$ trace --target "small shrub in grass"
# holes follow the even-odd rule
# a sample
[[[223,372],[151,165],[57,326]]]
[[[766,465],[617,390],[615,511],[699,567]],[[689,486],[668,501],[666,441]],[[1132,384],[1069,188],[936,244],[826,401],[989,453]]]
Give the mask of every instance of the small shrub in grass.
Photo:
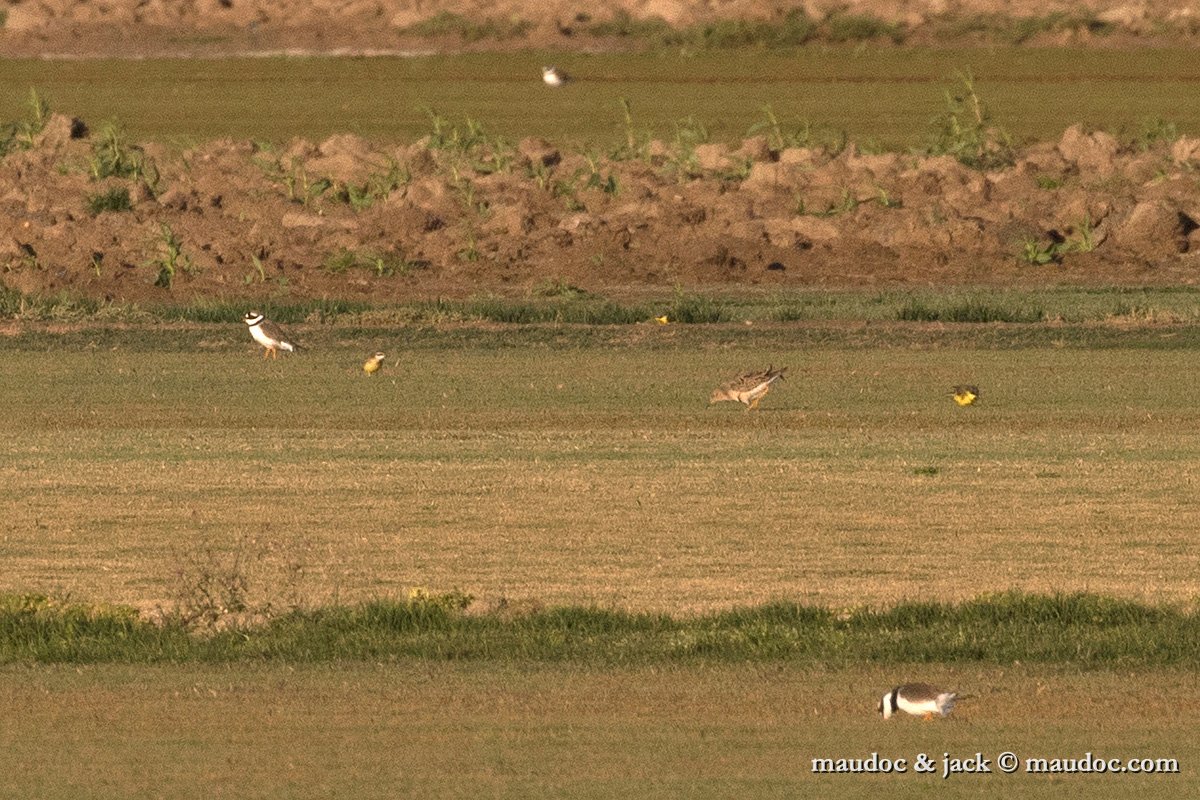
[[[1042,321],[1046,316],[1041,308],[1012,308],[994,305],[981,301],[969,300],[962,303],[950,306],[945,310],[943,319],[953,322],[982,323],[995,322],[1018,323],[1033,323]]]
[[[458,36],[463,42],[476,42],[486,40],[504,41],[524,37],[535,25],[530,21],[513,17],[507,19],[488,17],[477,23],[458,14],[446,11],[441,11],[433,16],[402,29],[401,33],[423,37]]]
[[[897,319],[901,321],[930,322],[937,321],[941,318],[938,310],[920,299],[911,298],[897,311]]]
[[[878,39],[888,39],[897,44],[905,39],[903,26],[893,23],[889,23],[875,16],[835,12],[826,19],[823,26],[828,40],[835,43],[860,42]]]
[[[585,29],[588,34],[596,38],[607,37],[648,39],[661,41],[674,33],[673,28],[660,17],[638,18],[623,9],[614,13],[612,17],[604,21],[589,24]]]
[[[109,177],[124,178],[143,182],[152,187],[158,183],[158,171],[152,160],[146,157],[142,148],[130,142],[125,131],[112,123],[104,126],[93,141],[93,152],[88,169],[93,180],[99,180]]]
[[[150,265],[158,269],[154,285],[161,288],[171,288],[178,271],[193,272],[193,266],[190,258],[184,253],[182,243],[178,236],[168,224],[162,223],[157,237],[158,253],[149,261]]]
[[[129,190],[124,187],[113,187],[104,192],[87,195],[86,202],[89,213],[93,216],[106,212],[115,212],[128,211],[132,208]]]
[[[50,115],[50,105],[35,89],[30,89],[27,104],[28,113],[25,119],[0,124],[0,158],[15,149],[29,150],[34,146],[34,139],[45,127]]]
[[[426,262],[409,260],[400,253],[378,253],[366,250],[358,251],[342,248],[328,255],[322,265],[323,269],[335,274],[340,274],[352,269],[362,269],[373,273],[377,277],[388,277],[407,274],[427,266]]]
[[[957,90],[945,89],[945,111],[934,120],[928,151],[932,155],[950,155],[966,166],[981,170],[990,170],[1013,165],[1015,153],[1010,136],[1006,131],[993,123],[991,112],[977,92],[973,77],[969,71],[957,73]]]
[[[679,323],[692,324],[717,323],[727,321],[728,317],[725,305],[709,297],[678,292],[667,314],[671,320]]]
[[[555,279],[545,279],[534,286],[531,290],[531,294],[536,297],[561,299],[566,300],[575,300],[588,296],[588,291],[573,285],[561,278]]]
[[[1023,308],[999,306],[978,299],[970,299],[953,304],[937,307],[930,305],[921,299],[911,298],[897,311],[897,319],[901,321],[981,323],[997,322],[1018,323],[1031,323],[1043,321],[1046,312],[1040,308]]]
[[[240,321],[246,310],[253,307],[262,311],[268,318],[281,324],[320,323],[332,321],[340,317],[362,314],[372,307],[367,302],[326,299],[321,299],[291,303],[248,301],[225,301],[203,300],[188,305],[168,306],[157,309],[157,314],[164,319],[197,322],[227,324]]]
[[[1146,152],[1160,143],[1170,144],[1178,140],[1181,136],[1175,123],[1155,117],[1141,120],[1128,138],[1128,146],[1140,152]]]
[[[0,318],[15,318],[20,312],[24,304],[25,299],[23,294],[17,290],[0,283]]]

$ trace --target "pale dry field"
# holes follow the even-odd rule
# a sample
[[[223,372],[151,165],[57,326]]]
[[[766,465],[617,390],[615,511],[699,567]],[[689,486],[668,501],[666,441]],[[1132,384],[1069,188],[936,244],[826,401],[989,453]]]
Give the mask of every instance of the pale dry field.
[[[5,710],[0,740],[6,768],[0,774],[0,794],[7,797],[92,798],[542,797],[857,797],[885,793],[890,797],[1064,797],[1116,798],[1196,795],[1200,749],[1193,734],[1200,701],[1195,675],[1173,670],[1079,672],[1071,669],[925,666],[828,670],[775,666],[707,666],[596,670],[566,665],[401,663],[320,665],[6,667],[0,670],[0,700]],[[874,713],[878,695],[914,673],[973,694],[946,720],[926,723],[908,717],[884,722]],[[813,775],[812,758],[868,758],[874,752],[891,759],[985,756],[993,761],[991,775],[890,774]],[[1174,758],[1180,772],[1150,775],[995,773],[995,757],[1006,750],[1025,758]]]
[[[1193,494],[1200,475],[1200,419],[1184,386],[1195,356],[1185,349],[746,348],[716,332],[709,346],[676,349],[666,340],[618,348],[428,346],[405,352],[402,331],[368,341],[329,341],[299,357],[264,364],[235,327],[201,349],[176,352],[168,330],[145,350],[9,345],[0,354],[5,413],[0,420],[0,540],[5,556],[0,592],[47,592],[150,609],[176,596],[181,568],[228,565],[240,553],[254,602],[311,604],[399,595],[414,587],[514,600],[687,612],[784,599],[840,606],[887,603],[900,599],[963,599],[991,590],[1086,591],[1192,606],[1200,593],[1200,561],[1190,544],[1200,518]],[[752,414],[727,404],[707,407],[707,394],[723,377],[770,362],[791,365],[790,378]],[[376,380],[362,376],[357,363],[377,346],[394,353],[394,363]],[[949,387],[960,380],[981,384],[983,401],[961,410],[949,399]]]

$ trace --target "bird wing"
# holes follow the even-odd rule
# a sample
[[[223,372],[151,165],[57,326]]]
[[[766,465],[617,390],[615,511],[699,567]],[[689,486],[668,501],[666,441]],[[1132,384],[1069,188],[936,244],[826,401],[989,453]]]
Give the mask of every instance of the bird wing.
[[[744,373],[722,387],[722,389],[733,391],[751,391],[764,385],[772,383],[776,380],[782,379],[787,369],[786,367],[776,370],[772,366],[765,370]]]
[[[298,344],[278,325],[268,320],[264,320],[260,325],[261,330],[269,337],[274,340],[280,342],[284,342],[298,347]]]
[[[945,693],[941,690],[927,683],[911,683],[899,687],[898,691],[900,695],[910,702],[935,701]]]

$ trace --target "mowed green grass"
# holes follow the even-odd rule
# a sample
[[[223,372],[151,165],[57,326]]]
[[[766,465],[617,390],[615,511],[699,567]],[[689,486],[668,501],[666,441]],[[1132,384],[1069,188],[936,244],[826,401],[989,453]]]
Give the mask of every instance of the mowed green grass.
[[[944,89],[956,87],[955,73],[969,70],[998,122],[1019,139],[1056,137],[1074,122],[1133,134],[1146,119],[1161,118],[1175,123],[1180,133],[1200,132],[1200,111],[1192,100],[1200,83],[1200,67],[1189,51],[1001,48],[943,49],[813,47],[792,51],[739,50],[684,54],[676,52],[571,54],[532,52],[357,58],[300,57],[121,60],[6,60],[0,64],[0,81],[15,90],[0,93],[0,120],[23,117],[27,87],[35,87],[61,112],[79,116],[94,125],[115,118],[137,138],[187,143],[228,136],[282,142],[296,135],[316,139],[347,131],[379,140],[410,142],[432,130],[426,108],[459,120],[468,116],[511,139],[536,134],[560,143],[621,144],[627,138],[618,99],[631,100],[635,128],[671,140],[677,122],[691,116],[716,140],[738,140],[765,117],[763,106],[771,106],[788,131],[808,122],[818,137],[844,130],[852,140],[890,148],[912,147],[925,142],[932,118],[945,109]],[[554,62],[579,78],[576,84],[556,91],[542,85],[539,67]]]
[[[885,793],[888,797],[1059,797],[1083,793],[1094,799],[1194,795],[1200,787],[1194,721],[1200,706],[1194,675],[1176,671],[1117,672],[970,666],[954,670],[935,665],[830,670],[787,667],[709,666],[596,670],[571,666],[403,663],[284,667],[271,665],[138,667],[128,666],[9,668],[0,669],[0,698],[6,713],[0,736],[6,767],[0,775],[0,794],[10,797],[69,798],[260,798],[525,797],[852,798]],[[912,675],[953,686],[972,695],[945,721],[880,720],[874,708],[883,692]],[[1178,774],[1025,775],[1025,758],[1083,758],[1086,753],[1103,758],[1174,758]],[[867,758],[873,753],[910,763],[906,775],[813,775],[812,758]],[[1018,754],[1023,768],[1016,773],[941,777],[942,756],[994,758],[1005,750]],[[918,775],[910,768],[921,752],[936,760],[938,772]]]
[[[113,339],[81,333],[12,340],[0,353],[6,412],[0,420],[0,536],[6,557],[0,592],[37,591],[148,607],[171,602],[186,566],[242,556],[253,602],[318,604],[402,595],[414,587],[558,605],[594,604],[677,613],[787,600],[841,607],[909,599],[959,600],[987,591],[1094,592],[1148,601],[1195,604],[1200,562],[1191,542],[1200,520],[1193,498],[1200,473],[1200,415],[1185,385],[1195,360],[1194,349],[948,346],[935,327],[906,327],[905,345],[889,346],[886,326],[874,332],[876,346],[806,345],[794,326],[695,328],[681,341],[674,326],[637,328],[616,345],[556,346],[544,327],[505,335],[506,347],[482,346],[456,329],[412,335],[420,344],[406,349],[406,329],[352,333],[336,327],[301,328],[311,351],[266,363],[236,322],[226,326],[136,329]],[[732,404],[707,405],[710,390],[733,373],[770,364],[790,366],[789,378],[751,414]],[[948,396],[959,381],[979,384],[983,400],[962,410]],[[379,378],[362,376],[359,363],[378,348],[391,360]]]

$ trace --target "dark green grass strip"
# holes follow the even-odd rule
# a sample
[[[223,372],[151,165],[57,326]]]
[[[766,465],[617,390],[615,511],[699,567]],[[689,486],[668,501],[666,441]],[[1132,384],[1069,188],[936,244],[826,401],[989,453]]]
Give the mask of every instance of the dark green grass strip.
[[[263,624],[210,633],[197,633],[178,621],[159,624],[141,620],[132,609],[56,602],[40,596],[0,597],[0,663],[313,662],[404,659],[573,662],[604,665],[692,662],[738,663],[783,661],[833,665],[932,662],[1010,663],[1017,661],[1099,667],[1200,666],[1200,614],[1087,594],[1048,596],[1005,592],[957,604],[904,603],[885,610],[860,610],[839,614],[829,609],[779,603],[688,618],[570,606],[521,614],[469,613],[456,596],[409,600],[390,600],[290,613]]]

